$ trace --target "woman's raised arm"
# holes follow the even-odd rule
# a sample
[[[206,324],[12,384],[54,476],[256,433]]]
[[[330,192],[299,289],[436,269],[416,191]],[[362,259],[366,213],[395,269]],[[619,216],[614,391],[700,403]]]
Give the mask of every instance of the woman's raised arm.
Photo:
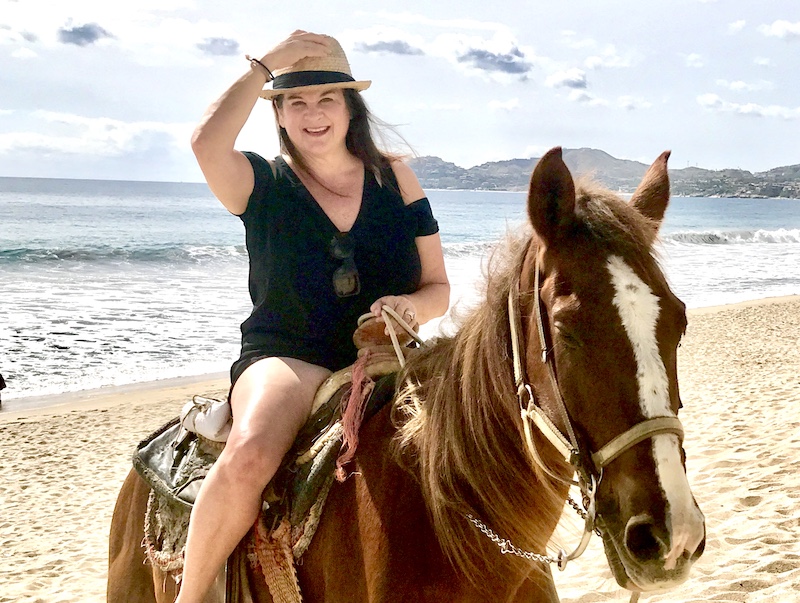
[[[246,157],[234,149],[235,142],[251,113],[265,84],[271,79],[269,73],[292,65],[301,58],[309,56],[324,56],[328,51],[329,40],[324,36],[298,30],[259,59],[251,62],[252,69],[242,76],[217,100],[209,106],[193,134],[191,144],[199,165],[212,192],[230,212],[239,215],[244,212],[254,185],[253,169]]]

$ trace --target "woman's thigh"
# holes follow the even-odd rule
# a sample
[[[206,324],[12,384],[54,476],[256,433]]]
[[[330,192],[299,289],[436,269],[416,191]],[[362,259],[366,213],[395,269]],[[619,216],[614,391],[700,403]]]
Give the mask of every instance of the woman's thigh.
[[[308,419],[315,394],[318,388],[331,372],[327,369],[296,359],[281,357],[262,358],[248,366],[236,382],[230,396],[233,418],[233,425],[227,446],[245,442],[259,442],[267,453],[283,455],[292,444],[298,431]]]

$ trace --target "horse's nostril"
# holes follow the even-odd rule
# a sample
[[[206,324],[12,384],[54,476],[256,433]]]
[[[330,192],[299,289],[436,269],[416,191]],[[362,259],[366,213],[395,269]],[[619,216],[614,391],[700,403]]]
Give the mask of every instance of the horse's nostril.
[[[635,518],[629,521],[625,531],[625,545],[631,555],[641,562],[645,562],[657,559],[663,556],[665,549],[664,543],[655,533],[653,524],[649,519],[641,518]]]
[[[690,561],[694,562],[703,554],[705,546],[706,540],[704,536],[702,540],[697,548],[690,557]]]

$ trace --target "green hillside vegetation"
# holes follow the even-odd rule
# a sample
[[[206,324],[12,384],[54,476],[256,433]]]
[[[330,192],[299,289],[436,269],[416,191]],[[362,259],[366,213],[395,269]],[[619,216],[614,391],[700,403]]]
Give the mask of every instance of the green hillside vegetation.
[[[670,170],[672,195],[703,197],[790,198],[800,199],[800,164],[774,168],[768,171],[755,173],[737,169],[711,170],[695,167],[690,167]],[[527,188],[532,169],[539,158],[518,159],[490,162],[469,168],[463,168],[434,156],[423,156],[409,161],[424,188],[436,189],[485,190],[523,191]],[[626,193],[633,192],[649,165],[635,161],[618,159],[601,150],[583,148],[579,149],[563,149],[564,161],[574,175],[590,176],[611,189]]]

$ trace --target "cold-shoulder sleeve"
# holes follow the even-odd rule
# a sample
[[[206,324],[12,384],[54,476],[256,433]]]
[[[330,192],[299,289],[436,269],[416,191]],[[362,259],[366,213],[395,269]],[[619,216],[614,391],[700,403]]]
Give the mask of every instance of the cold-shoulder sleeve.
[[[439,232],[438,222],[433,215],[431,207],[428,199],[425,197],[406,206],[406,210],[411,213],[411,219],[416,221],[416,237],[432,235]]]
[[[254,152],[244,151],[243,154],[251,163],[254,173],[254,186],[244,213],[240,216],[243,220],[248,214],[252,215],[269,197],[268,193],[270,186],[274,183],[275,179],[273,168],[269,161]]]

